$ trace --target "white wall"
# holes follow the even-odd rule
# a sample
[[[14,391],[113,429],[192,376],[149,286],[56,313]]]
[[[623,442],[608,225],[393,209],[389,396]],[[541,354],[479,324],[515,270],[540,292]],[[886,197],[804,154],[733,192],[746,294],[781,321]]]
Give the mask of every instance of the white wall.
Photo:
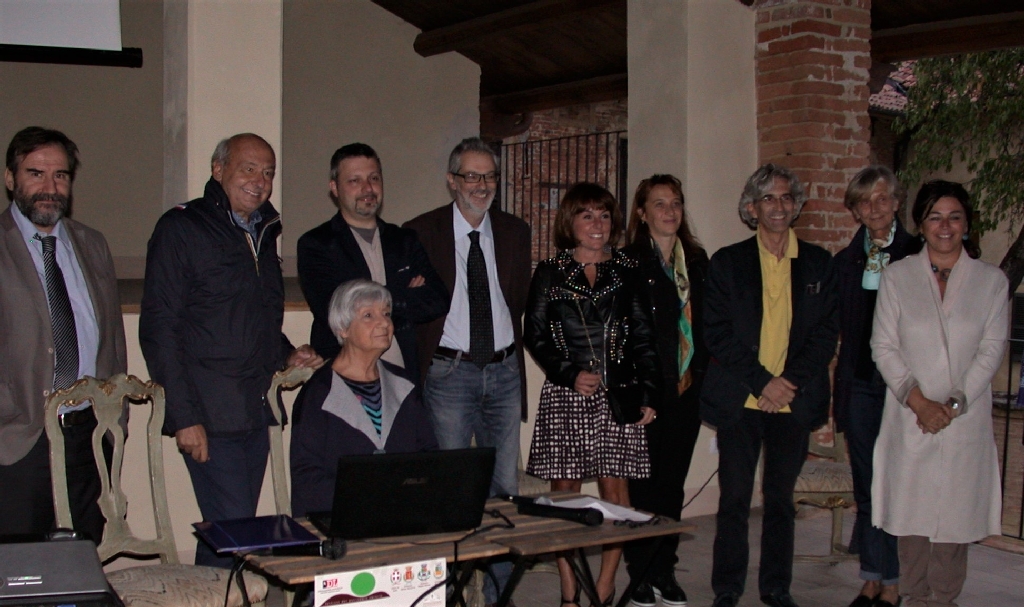
[[[356,141],[372,145],[382,160],[384,180],[383,219],[398,224],[449,201],[445,185],[448,153],[461,139],[479,134],[479,65],[453,52],[425,58],[414,52],[413,43],[420,30],[368,0],[307,0],[284,5],[283,105],[283,152],[288,164],[279,198],[292,213],[285,213],[282,249],[286,274],[294,272],[295,243],[304,232],[329,219],[336,211],[328,195],[329,161],[335,149]]]
[[[278,172],[275,189],[280,185],[283,168],[281,153],[281,70],[282,0],[188,0],[188,99],[187,103],[188,197],[194,198],[202,195],[204,186],[210,177],[210,157],[217,142],[236,133],[253,132],[265,138],[277,152]],[[283,215],[282,206],[276,195],[272,200]]]
[[[737,204],[744,181],[757,167],[756,98],[754,71],[755,35],[755,13],[734,0],[630,0],[629,5],[629,117],[629,184],[635,184],[654,173],[673,173],[683,182],[687,213],[693,227],[710,255],[723,246],[751,236],[738,217]],[[704,426],[699,437],[685,490],[688,501],[718,467],[713,441],[715,432]],[[717,511],[717,480],[713,481],[684,513],[686,517]]]

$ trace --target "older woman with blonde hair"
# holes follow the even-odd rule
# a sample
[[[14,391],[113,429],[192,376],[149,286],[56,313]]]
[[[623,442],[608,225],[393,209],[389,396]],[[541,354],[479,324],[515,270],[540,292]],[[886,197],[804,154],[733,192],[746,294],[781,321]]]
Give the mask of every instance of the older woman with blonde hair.
[[[898,602],[899,567],[896,538],[871,524],[872,457],[882,418],[886,386],[871,357],[870,338],[877,294],[882,271],[890,264],[907,256],[915,247],[915,239],[904,229],[897,214],[907,194],[891,170],[882,165],[868,166],[856,174],[845,191],[844,204],[861,226],[848,247],[836,255],[835,264],[838,277],[841,342],[833,387],[833,409],[838,429],[845,433],[849,451],[857,512],[851,545],[856,545],[860,563],[860,577],[865,583],[849,607],[891,607]]]

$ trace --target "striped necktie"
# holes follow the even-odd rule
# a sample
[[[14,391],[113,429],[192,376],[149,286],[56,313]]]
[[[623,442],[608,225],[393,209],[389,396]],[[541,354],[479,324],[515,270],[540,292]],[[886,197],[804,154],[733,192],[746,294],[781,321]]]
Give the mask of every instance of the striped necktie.
[[[41,236],[37,234],[35,238],[42,243],[43,261],[47,295],[51,320],[55,358],[55,367],[53,389],[58,390],[68,387],[78,379],[79,359],[79,351],[75,320],[63,274],[56,260],[56,236]]]

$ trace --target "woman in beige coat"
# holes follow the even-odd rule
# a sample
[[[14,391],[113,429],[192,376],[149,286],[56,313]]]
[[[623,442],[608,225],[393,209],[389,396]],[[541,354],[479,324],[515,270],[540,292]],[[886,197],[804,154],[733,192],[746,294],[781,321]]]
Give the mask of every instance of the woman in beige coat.
[[[935,180],[923,186],[911,212],[924,240],[924,250],[889,266],[882,274],[871,340],[873,357],[888,386],[880,434],[875,447],[872,492],[873,524],[899,537],[900,587],[909,607],[953,606],[966,576],[967,544],[1000,532],[1000,485],[992,425],[991,380],[1003,358],[1008,329],[1008,283],[998,268],[977,259],[978,249],[967,239],[973,207],[962,185]]]

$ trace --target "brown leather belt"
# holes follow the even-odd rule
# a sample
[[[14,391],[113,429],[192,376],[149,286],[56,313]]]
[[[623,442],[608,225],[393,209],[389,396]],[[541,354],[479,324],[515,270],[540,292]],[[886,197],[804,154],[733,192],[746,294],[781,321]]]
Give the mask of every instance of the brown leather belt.
[[[449,348],[438,346],[435,351],[435,357],[439,357],[453,360],[458,359],[466,361],[473,362],[469,353]],[[501,362],[516,352],[514,343],[503,350],[496,352],[488,364]]]

